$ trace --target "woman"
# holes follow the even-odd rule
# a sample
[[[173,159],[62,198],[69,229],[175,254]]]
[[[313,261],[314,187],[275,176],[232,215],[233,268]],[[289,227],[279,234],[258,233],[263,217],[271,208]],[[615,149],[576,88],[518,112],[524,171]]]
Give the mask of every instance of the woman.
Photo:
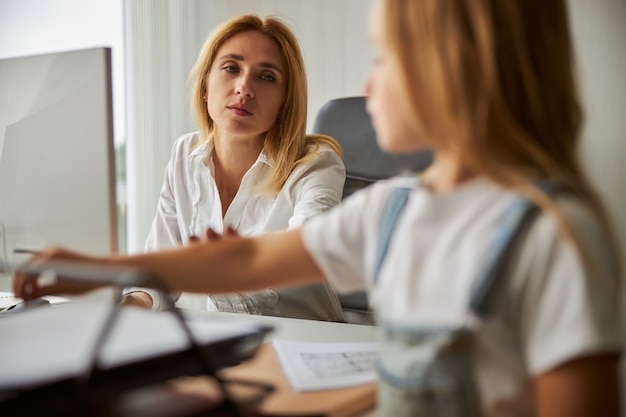
[[[307,90],[305,68],[297,40],[287,26],[276,18],[262,18],[249,14],[233,18],[214,30],[205,43],[190,76],[193,83],[192,106],[200,130],[180,137],[174,145],[167,168],[156,215],[147,239],[146,250],[151,251],[177,246],[210,232],[222,233],[230,227],[242,235],[250,236],[300,226],[307,218],[327,210],[340,202],[345,175],[340,146],[331,137],[306,134]],[[326,285],[314,285],[277,290],[268,289],[258,293],[212,296],[208,307],[223,311],[337,321],[343,320],[340,304],[334,292]],[[161,295],[153,290],[127,289],[122,303],[157,309],[165,307]]]
[[[160,277],[164,282],[186,291],[230,292],[328,279],[339,292],[366,288],[381,322],[393,322],[405,326],[454,326],[469,321],[467,305],[472,286],[487,263],[491,244],[508,206],[522,196],[537,204],[541,211],[508,259],[491,315],[474,336],[472,377],[481,416],[534,417],[618,416],[618,368],[620,345],[617,317],[621,266],[605,212],[575,157],[582,115],[573,72],[573,55],[564,0],[535,2],[524,0],[377,0],[372,18],[372,37],[378,57],[366,85],[368,105],[381,147],[391,153],[409,152],[428,146],[435,150],[435,162],[411,190],[392,237],[375,286],[375,258],[386,202],[396,188],[397,181],[381,182],[348,198],[342,206],[310,220],[302,228],[252,239],[228,235],[181,249],[132,257],[90,258],[55,248],[32,260],[65,259],[140,267]],[[21,275],[16,278],[14,289],[27,296],[72,289],[59,285],[45,289]],[[555,199],[533,185],[542,178],[554,179],[572,191]],[[429,400],[413,393],[401,399],[409,403]],[[382,411],[396,407],[381,395]],[[184,276],[177,274],[181,265],[187,266]],[[456,393],[444,390],[444,394],[456,399]],[[457,415],[471,415],[463,409]]]

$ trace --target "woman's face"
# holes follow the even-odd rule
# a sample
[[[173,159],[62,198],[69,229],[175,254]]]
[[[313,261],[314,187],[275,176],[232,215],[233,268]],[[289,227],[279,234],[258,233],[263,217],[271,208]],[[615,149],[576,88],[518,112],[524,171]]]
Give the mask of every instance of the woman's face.
[[[219,48],[207,78],[207,108],[209,115],[216,125],[218,132],[234,136],[259,137],[270,129],[276,122],[285,99],[286,83],[286,67],[278,46],[273,40],[255,31],[246,31],[235,35],[229,39]]]
[[[406,105],[399,92],[403,88],[399,84],[399,78],[390,49],[386,44],[383,32],[383,14],[381,9],[383,1],[379,0],[372,11],[370,26],[372,43],[376,53],[376,59],[364,86],[364,92],[367,97],[367,110],[371,117],[376,133],[378,145],[387,153],[407,153],[417,151],[424,147],[412,111]]]

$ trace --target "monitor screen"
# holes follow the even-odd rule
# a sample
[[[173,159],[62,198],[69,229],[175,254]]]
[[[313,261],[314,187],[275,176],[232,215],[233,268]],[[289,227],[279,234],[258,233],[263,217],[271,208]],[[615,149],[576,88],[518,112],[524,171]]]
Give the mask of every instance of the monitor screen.
[[[9,276],[12,268],[27,258],[22,251],[36,251],[52,245],[61,245],[78,251],[96,254],[107,254],[117,252],[117,224],[111,78],[111,49],[104,47],[16,58],[0,59],[0,275]]]

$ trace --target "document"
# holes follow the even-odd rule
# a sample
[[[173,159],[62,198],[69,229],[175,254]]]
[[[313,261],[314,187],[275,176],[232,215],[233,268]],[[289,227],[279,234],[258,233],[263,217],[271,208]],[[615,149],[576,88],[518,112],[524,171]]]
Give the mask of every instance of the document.
[[[7,308],[15,304],[21,300],[15,298],[12,293],[8,292],[4,292],[0,291],[0,310]]]
[[[374,382],[377,377],[376,366],[378,358],[378,344],[374,342],[330,343],[312,342],[302,342],[283,340],[274,340],[273,345],[282,368],[293,389],[297,392],[342,388],[360,385]]]
[[[0,311],[4,309],[8,308],[22,301],[22,299],[15,297],[13,293],[9,292],[0,291]],[[46,296],[41,298],[48,300],[52,304],[60,304],[65,303],[70,300],[64,297],[52,296]]]

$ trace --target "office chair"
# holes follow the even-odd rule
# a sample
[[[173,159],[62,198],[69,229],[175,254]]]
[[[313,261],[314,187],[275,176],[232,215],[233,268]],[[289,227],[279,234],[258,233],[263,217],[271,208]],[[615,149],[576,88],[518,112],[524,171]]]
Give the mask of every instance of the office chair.
[[[343,199],[347,198],[354,192],[379,180],[388,178],[398,174],[403,170],[410,170],[414,172],[421,172],[432,163],[432,152],[428,150],[408,155],[392,155],[386,154],[379,148],[370,118],[365,109],[365,97],[349,97],[330,100],[319,111],[314,121],[313,133],[329,135],[337,140],[344,150],[344,162],[346,170],[346,180],[343,191]],[[353,323],[372,324],[373,320],[365,292],[360,292],[339,296],[346,320]]]

